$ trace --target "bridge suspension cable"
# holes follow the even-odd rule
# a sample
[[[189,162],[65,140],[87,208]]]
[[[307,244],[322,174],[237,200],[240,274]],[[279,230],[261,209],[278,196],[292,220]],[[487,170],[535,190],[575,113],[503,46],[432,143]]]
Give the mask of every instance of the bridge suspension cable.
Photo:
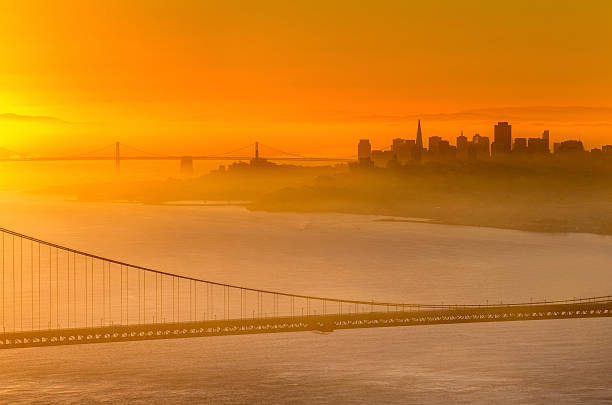
[[[84,328],[212,321],[314,316],[345,316],[357,314],[386,313],[429,310],[446,310],[497,307],[501,305],[489,304],[481,305],[419,304],[343,299],[294,294],[235,285],[176,274],[136,265],[89,253],[6,229],[0,227],[2,300],[2,333],[41,330],[58,330],[68,328]],[[504,308],[559,304],[611,302],[611,295],[580,299],[503,304]]]
[[[269,149],[274,152],[281,153],[279,154],[286,155],[301,158],[305,158],[305,156],[296,153],[286,152],[281,150],[270,146],[259,143],[259,145],[264,147],[265,148]]]
[[[100,148],[93,149],[86,152],[72,154],[65,157],[65,159],[72,159],[81,157],[94,156],[98,155],[99,153],[107,151],[115,153],[114,152],[114,150],[115,144],[113,143]]]
[[[254,142],[244,146],[240,147],[236,149],[235,149],[222,153],[214,154],[210,156],[215,157],[220,157],[235,154],[233,153],[239,152],[245,150],[251,149],[255,144]]]
[[[122,151],[126,149],[131,150],[138,153],[149,156],[153,156],[160,157],[166,155],[164,154],[156,153],[143,150],[124,143],[120,143]]]

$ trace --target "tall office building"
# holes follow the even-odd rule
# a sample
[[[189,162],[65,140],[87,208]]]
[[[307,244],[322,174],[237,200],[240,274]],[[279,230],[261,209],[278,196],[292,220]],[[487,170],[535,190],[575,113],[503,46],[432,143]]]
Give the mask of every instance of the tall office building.
[[[554,143],[554,154],[580,154],[584,152],[584,148],[583,143],[579,140],[566,140],[558,143]]]
[[[420,122],[420,120],[419,119],[418,124],[416,139],[415,157],[415,161],[420,162],[421,162],[422,158],[423,147],[422,134]]]
[[[528,149],[528,145],[527,140],[526,138],[515,138],[514,143],[512,150],[513,153],[523,154],[527,153]]]
[[[404,164],[412,160],[414,156],[415,142],[414,140],[408,140],[397,138],[393,140],[391,148],[394,154],[395,159],[400,163]]]
[[[484,137],[479,135],[478,133],[473,136],[472,142],[474,150],[475,156],[478,159],[485,159],[489,158],[490,154],[490,142],[488,137]]]
[[[371,145],[369,139],[361,139],[358,144],[358,160],[359,164],[363,166],[367,166],[371,165]]]
[[[362,139],[359,141],[358,148],[358,158],[359,160],[366,159],[370,159],[371,157],[371,145],[369,140],[367,139]]]
[[[442,138],[438,136],[432,136],[430,137],[429,138],[429,152],[433,154],[438,154],[441,152],[441,148]]]
[[[542,135],[542,138],[529,138],[527,148],[529,153],[533,154],[546,155],[550,154],[550,142],[549,144],[550,138],[549,131],[545,130]]]
[[[468,141],[467,137],[463,135],[463,131],[461,131],[461,135],[456,138],[456,146],[457,150],[456,152],[456,156],[458,159],[462,159],[464,160],[468,158],[468,154],[470,142]]]
[[[544,148],[546,153],[550,153],[550,135],[549,130],[544,130],[542,135],[543,145]]]
[[[498,122],[494,127],[494,149],[501,152],[510,153],[511,151],[512,144],[511,129],[511,125],[508,124],[508,122]]]

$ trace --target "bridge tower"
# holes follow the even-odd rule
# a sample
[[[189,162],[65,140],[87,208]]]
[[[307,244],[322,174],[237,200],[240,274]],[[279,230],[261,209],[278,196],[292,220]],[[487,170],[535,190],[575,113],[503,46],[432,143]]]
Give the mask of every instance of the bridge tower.
[[[120,145],[119,141],[117,141],[115,147],[116,145],[115,152],[115,157],[116,169],[119,170],[120,168]]]
[[[255,159],[259,159],[259,151],[258,146],[259,144],[256,140],[255,145]]]

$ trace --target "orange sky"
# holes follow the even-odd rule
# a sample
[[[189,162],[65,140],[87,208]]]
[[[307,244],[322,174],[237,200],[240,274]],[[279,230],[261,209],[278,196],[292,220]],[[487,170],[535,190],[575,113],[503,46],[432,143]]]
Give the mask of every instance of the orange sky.
[[[534,136],[549,127],[553,138],[580,137],[590,146],[612,142],[612,33],[610,1],[430,1],[386,0],[356,2],[348,0],[302,1],[64,1],[2,1],[0,17],[0,113],[56,117],[62,121],[0,116],[0,146],[33,154],[101,147],[115,140],[153,151],[171,150],[180,153],[223,152],[258,140],[277,147],[311,154],[352,152],[359,137],[371,137],[375,146],[384,147],[394,136],[414,137],[417,118],[422,117],[425,136],[436,135],[454,138],[462,130],[490,135],[495,120],[512,120],[516,136]]]

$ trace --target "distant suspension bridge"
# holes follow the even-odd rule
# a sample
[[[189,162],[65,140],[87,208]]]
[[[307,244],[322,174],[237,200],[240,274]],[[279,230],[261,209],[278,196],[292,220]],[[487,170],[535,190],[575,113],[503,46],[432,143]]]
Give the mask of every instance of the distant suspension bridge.
[[[417,304],[329,298],[250,288],[184,276],[126,263],[42,240],[0,227],[1,283],[1,313],[0,348],[11,348],[228,335],[308,331],[329,332],[340,329],[484,322],[605,317],[612,317],[612,295],[559,301],[482,305]]]
[[[117,142],[98,149],[79,154],[50,156],[30,156],[22,153],[11,151],[10,156],[0,158],[0,162],[44,162],[67,161],[114,161],[117,169],[119,169],[121,161],[179,161],[184,165],[193,164],[193,161],[203,160],[214,161],[241,161],[260,157],[260,146],[264,148],[267,152],[265,159],[273,161],[337,163],[346,163],[356,160],[356,156],[332,157],[310,157],[290,152],[286,152],[279,149],[256,142],[224,153],[208,155],[169,155],[149,152],[118,142]],[[252,155],[244,154],[249,150],[255,151]],[[123,151],[128,151],[124,155]]]

